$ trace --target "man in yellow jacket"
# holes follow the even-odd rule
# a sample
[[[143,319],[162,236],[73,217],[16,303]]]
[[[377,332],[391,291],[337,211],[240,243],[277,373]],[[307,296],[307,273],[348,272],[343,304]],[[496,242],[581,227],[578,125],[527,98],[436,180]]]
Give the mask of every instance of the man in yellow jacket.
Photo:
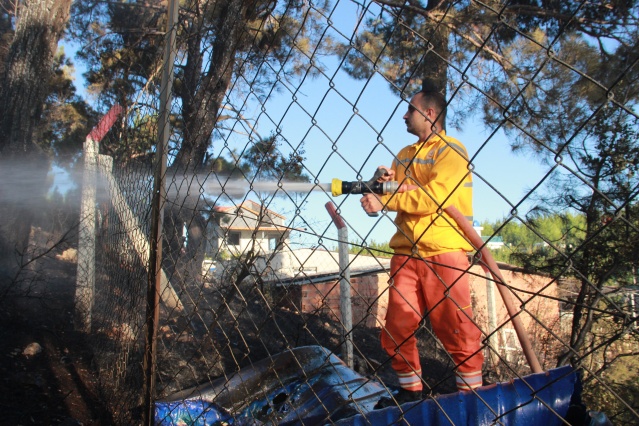
[[[375,409],[421,399],[423,387],[421,366],[415,333],[424,315],[428,315],[434,331],[456,364],[456,382],[459,390],[470,390],[482,385],[482,366],[484,358],[481,349],[481,332],[474,323],[467,272],[469,268],[467,253],[473,249],[455,222],[442,210],[452,204],[472,222],[472,179],[467,151],[459,141],[445,134],[446,99],[437,91],[425,89],[413,96],[404,118],[408,132],[418,136],[418,141],[402,149],[382,180],[396,180],[399,185],[407,184],[416,189],[381,196],[366,194],[360,201],[366,213],[376,213],[384,208],[397,212],[395,221],[397,231],[389,243],[394,253],[391,263],[391,278],[389,282],[389,303],[381,338],[382,346],[392,359],[392,366],[398,377],[401,390],[393,398],[381,398]]]

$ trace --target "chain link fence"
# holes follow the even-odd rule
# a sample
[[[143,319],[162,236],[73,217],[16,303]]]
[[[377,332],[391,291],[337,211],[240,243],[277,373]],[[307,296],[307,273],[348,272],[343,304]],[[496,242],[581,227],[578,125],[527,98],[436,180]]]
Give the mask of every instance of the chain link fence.
[[[414,139],[405,132],[402,117],[425,75],[439,69],[449,108],[448,132],[466,144],[474,180],[475,228],[484,239],[469,256],[474,322],[482,333],[484,383],[509,383],[532,374],[514,323],[520,322],[543,372],[568,364],[580,373],[584,405],[621,425],[639,422],[639,359],[637,263],[637,174],[636,51],[614,61],[602,59],[595,39],[578,39],[579,25],[592,19],[590,3],[568,2],[562,24],[530,26],[524,6],[507,2],[462,2],[430,10],[415,3],[339,1],[327,2],[184,3],[167,33],[176,30],[177,44],[162,66],[174,65],[173,97],[169,99],[166,165],[158,154],[162,111],[160,72],[150,74],[134,94],[123,97],[120,118],[99,143],[110,148],[109,155],[95,153],[97,197],[78,250],[95,245],[95,265],[78,267],[78,300],[82,304],[80,327],[88,327],[104,395],[120,424],[153,421],[155,400],[173,401],[159,420],[169,424],[189,397],[206,397],[241,424],[331,424],[371,410],[370,400],[399,385],[379,341],[387,307],[391,249],[385,244],[396,231],[393,211],[369,218],[359,205],[360,195],[332,196],[332,180],[367,181],[380,165],[390,165],[398,151]],[[426,316],[416,334],[423,368],[424,402],[455,391],[455,363],[438,341]],[[220,43],[208,46],[202,37],[209,29],[194,24],[201,15],[211,14],[218,19],[257,9],[245,27],[228,25],[228,45],[240,39],[243,47],[224,57]],[[337,403],[317,388],[311,370],[330,365],[348,389],[345,401]],[[636,43],[635,9],[624,24],[629,40],[609,34],[602,49],[611,51]],[[299,410],[302,388],[311,392],[321,412],[302,418]],[[213,90],[185,94],[189,89],[220,85],[228,72],[228,88],[216,102]],[[192,49],[202,49],[202,75],[188,75]],[[207,140],[203,163],[184,144]],[[495,423],[508,423],[508,417],[480,397]],[[504,290],[516,310],[512,319],[498,291]],[[549,408],[551,420],[569,422],[564,413]],[[485,272],[487,248],[499,262]],[[202,425],[211,411],[210,405],[199,418],[181,420]],[[455,424],[451,409],[437,403],[444,416]],[[219,103],[213,122],[203,113]],[[115,147],[139,147],[123,156]],[[548,406],[535,390],[532,400]],[[400,415],[408,424],[418,424],[405,413]],[[566,375],[549,376],[551,385]],[[341,358],[343,365],[318,346]]]

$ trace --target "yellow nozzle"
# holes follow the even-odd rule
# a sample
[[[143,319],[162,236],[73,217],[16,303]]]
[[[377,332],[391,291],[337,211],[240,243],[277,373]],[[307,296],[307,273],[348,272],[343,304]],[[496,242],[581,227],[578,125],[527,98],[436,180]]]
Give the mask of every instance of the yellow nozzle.
[[[331,186],[331,191],[333,196],[339,196],[343,194],[342,189],[342,181],[336,178],[335,177],[332,181]]]

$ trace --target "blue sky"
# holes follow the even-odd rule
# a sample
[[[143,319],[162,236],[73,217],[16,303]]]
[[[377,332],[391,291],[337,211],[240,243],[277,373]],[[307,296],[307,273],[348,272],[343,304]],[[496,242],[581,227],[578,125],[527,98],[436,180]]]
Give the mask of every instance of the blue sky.
[[[330,183],[333,178],[355,181],[360,170],[363,179],[370,179],[378,165],[390,165],[393,154],[416,139],[406,132],[402,117],[408,106],[389,87],[381,76],[375,75],[369,80],[354,80],[338,69],[336,59],[324,58],[326,74],[314,79],[307,78],[301,86],[296,82],[264,101],[264,114],[262,104],[250,93],[243,116],[255,120],[252,124],[263,138],[278,129],[288,145],[283,148],[289,151],[300,144],[304,146],[306,160],[304,164],[308,174],[322,183]],[[307,232],[295,237],[302,245],[333,244],[318,240],[324,236],[332,239],[337,235],[324,206],[329,201],[335,202],[349,227],[349,239],[383,242],[387,241],[395,230],[391,215],[371,219],[361,209],[358,196],[333,198],[319,190],[309,194],[297,194],[293,202],[283,197],[269,198],[270,208],[286,216],[293,227],[306,228]],[[511,151],[509,142],[501,132],[493,136],[482,149],[478,151],[491,134],[480,123],[469,121],[461,132],[449,128],[448,133],[464,143],[474,160],[475,174],[486,180],[512,204],[516,204],[543,178],[546,168],[542,167],[537,159],[515,154]],[[501,219],[509,214],[512,206],[476,176],[474,186],[474,216],[477,221]],[[344,34],[350,34],[356,24],[357,14],[352,2],[339,2],[339,10],[335,11],[335,29]],[[247,143],[247,135],[236,133],[228,138],[229,146],[241,150]],[[77,88],[82,93],[82,64],[77,63]],[[230,98],[235,106],[243,105],[245,98],[233,93]],[[222,152],[223,142],[217,140],[212,150],[217,154]],[[73,46],[66,45],[67,54],[72,57],[75,50]],[[297,214],[300,201],[305,200]],[[525,212],[527,204],[518,211]]]
[[[407,104],[391,92],[386,82],[378,75],[367,81],[356,81],[339,71],[331,84],[325,77],[309,80],[294,94],[286,90],[264,102],[266,114],[259,114],[263,106],[256,101],[247,103],[255,109],[247,108],[243,115],[257,119],[256,126],[263,137],[278,128],[284,140],[294,148],[303,143],[306,160],[304,164],[309,175],[322,183],[330,183],[333,178],[344,180],[356,180],[359,171],[364,180],[370,179],[379,165],[390,166],[393,157],[402,147],[415,141],[415,136],[407,134],[403,118]],[[501,132],[493,136],[478,122],[469,121],[462,133],[450,128],[448,133],[465,143],[471,156],[475,156],[474,219],[494,221],[510,214],[513,205],[517,205],[534,186],[544,177],[546,169],[534,158],[527,158],[512,152],[509,142]],[[329,201],[335,202],[349,227],[349,239],[382,242],[387,241],[394,232],[393,215],[370,218],[361,209],[358,196],[345,196],[334,198],[318,191],[307,195],[299,195],[296,202],[305,199],[300,215],[296,217],[297,205],[283,197],[269,198],[270,208],[294,220],[291,226],[307,228],[310,235],[302,235],[299,240],[304,244],[316,244],[316,235],[326,235],[333,239],[336,235],[324,206]],[[246,142],[246,135],[237,134],[228,138],[232,145],[243,146]],[[523,214],[530,204],[526,203],[518,209]],[[495,189],[482,181],[488,181]]]
[[[296,82],[262,102],[266,113],[261,113],[262,105],[256,98],[250,98],[243,115],[257,119],[255,126],[263,137],[278,129],[285,141],[294,148],[303,143],[306,157],[305,166],[309,175],[323,183],[329,183],[334,178],[356,181],[358,172],[365,181],[372,176],[379,165],[390,165],[393,157],[402,147],[415,141],[415,137],[407,133],[402,117],[408,105],[391,91],[386,81],[377,73],[369,80],[354,80],[338,67],[338,62],[333,58],[321,58],[326,67],[324,74],[314,79],[306,78],[301,86]],[[538,160],[513,153],[505,135],[500,132],[493,136],[480,123],[470,120],[461,132],[451,129],[447,132],[465,144],[471,156],[476,156],[474,163],[476,175],[489,182],[493,189],[476,176],[474,186],[474,218],[479,221],[493,221],[509,215],[512,208],[544,177],[546,168],[541,166]],[[304,244],[314,244],[317,235],[336,236],[324,206],[327,201],[334,201],[349,226],[349,240],[386,242],[394,232],[393,215],[370,218],[361,209],[358,196],[333,198],[321,192],[314,192],[307,197],[299,217],[292,222],[292,226],[307,227],[310,235],[302,235],[300,239]],[[338,38],[340,33],[349,35],[356,26],[357,14],[351,2],[339,2],[332,19],[336,30],[331,34]],[[290,218],[295,218],[297,205],[276,197],[269,206]],[[246,135],[236,135],[229,138],[241,146],[246,143]],[[517,210],[523,214],[530,205],[526,203]],[[233,99],[234,104],[241,104],[245,98]],[[489,137],[488,143],[479,150]]]

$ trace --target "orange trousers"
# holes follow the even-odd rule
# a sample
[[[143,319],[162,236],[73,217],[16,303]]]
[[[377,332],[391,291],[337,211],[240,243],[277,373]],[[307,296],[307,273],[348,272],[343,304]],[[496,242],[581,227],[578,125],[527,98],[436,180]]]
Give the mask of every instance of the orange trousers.
[[[463,251],[442,254],[423,259],[412,258],[405,256],[393,256],[391,263],[391,278],[389,282],[389,299],[385,322],[381,335],[381,346],[392,358],[392,367],[398,375],[400,386],[408,390],[416,391],[423,390],[421,365],[415,333],[424,315],[428,315],[434,332],[456,364],[456,378],[458,390],[466,390],[475,388],[482,385],[481,371],[484,358],[481,348],[481,332],[473,321],[468,275],[465,273],[469,267],[467,256]]]

